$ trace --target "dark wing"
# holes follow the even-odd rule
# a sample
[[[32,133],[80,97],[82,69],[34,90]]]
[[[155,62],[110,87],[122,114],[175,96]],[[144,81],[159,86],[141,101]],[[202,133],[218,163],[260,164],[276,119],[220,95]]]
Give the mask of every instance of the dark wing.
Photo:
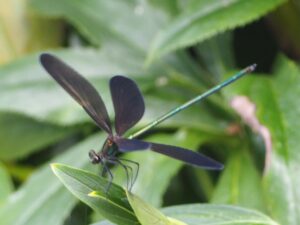
[[[83,77],[77,72],[70,67],[59,59],[52,55],[48,54],[41,54],[40,59],[41,63],[47,72],[68,92],[85,110],[100,128],[111,134],[112,133],[109,118],[103,101],[98,93],[94,87]]]
[[[115,112],[115,125],[116,133],[121,136],[129,129],[137,123],[142,117],[144,113],[145,109],[144,101],[139,89],[135,82],[128,78],[121,76],[114,76],[110,81],[110,89],[113,103]]]
[[[136,139],[132,139],[116,138],[115,142],[121,152],[129,152],[139,150],[145,150],[150,148],[153,151],[179,160],[189,164],[195,166],[210,170],[219,170],[223,169],[223,165],[220,163],[202,154],[186,149],[174,146],[167,145],[148,142],[141,141]]]
[[[214,170],[219,170],[223,169],[223,165],[220,163],[202,154],[193,151],[178,147],[167,145],[153,143],[149,143],[151,144],[151,150],[168,156],[182,161],[192,165],[195,166],[201,167],[205,169]]]
[[[147,142],[142,141],[135,139],[115,138],[117,139],[115,140],[114,140],[117,145],[119,149],[119,151],[123,152],[127,152],[139,150],[145,150],[150,148],[151,144],[150,144]]]

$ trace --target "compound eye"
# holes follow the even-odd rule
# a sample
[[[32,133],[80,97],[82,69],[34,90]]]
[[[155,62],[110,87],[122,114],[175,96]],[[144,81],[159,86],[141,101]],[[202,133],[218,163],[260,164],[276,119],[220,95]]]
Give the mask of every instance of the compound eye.
[[[89,157],[91,162],[94,164],[98,164],[101,160],[98,154],[93,150],[92,149],[89,153]]]

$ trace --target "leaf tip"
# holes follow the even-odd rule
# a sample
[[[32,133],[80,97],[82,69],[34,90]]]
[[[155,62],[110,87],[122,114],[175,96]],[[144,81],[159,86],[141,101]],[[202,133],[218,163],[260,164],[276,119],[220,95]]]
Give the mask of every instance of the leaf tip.
[[[92,197],[97,197],[98,195],[97,191],[93,191],[87,194],[89,195],[87,196]]]
[[[56,174],[56,173],[58,170],[60,166],[61,168],[62,164],[58,163],[51,163],[50,166],[52,171]]]

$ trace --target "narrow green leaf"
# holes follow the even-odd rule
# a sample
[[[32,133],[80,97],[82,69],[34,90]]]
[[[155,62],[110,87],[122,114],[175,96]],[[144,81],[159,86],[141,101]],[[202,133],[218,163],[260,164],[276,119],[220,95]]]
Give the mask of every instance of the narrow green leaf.
[[[258,210],[262,212],[266,212],[266,208],[263,197],[263,191],[260,177],[257,170],[256,170],[255,166],[246,150],[247,149],[238,149],[238,151],[235,151],[231,156],[225,166],[225,169],[218,184],[213,197],[211,201],[212,203],[237,205]],[[249,197],[249,193],[251,193],[251,197]]]
[[[4,205],[0,210],[0,225],[39,225],[41,224],[46,225],[62,225],[66,217],[70,212],[76,203],[76,199],[67,191],[59,180],[53,174],[48,163],[47,163],[29,177],[28,181],[8,198]],[[65,163],[80,168],[87,168],[90,164],[88,156],[88,150],[93,149],[99,149],[99,141],[104,140],[104,135],[97,134],[75,146],[70,148],[68,151],[53,159],[54,162]]]
[[[50,124],[43,123],[35,120],[31,118],[24,117],[23,115],[4,113],[0,113],[0,149],[1,147],[0,155],[0,159],[6,160],[19,159],[28,155],[46,146],[56,142],[64,138],[74,132],[75,128],[66,127],[62,127]]]
[[[130,203],[137,217],[142,225],[153,225],[157,224],[166,225],[177,225],[175,224],[181,225],[185,225],[182,223],[176,222],[176,220],[171,221],[164,215],[161,212],[145,202],[142,199],[135,195],[129,192],[127,192],[127,196]]]
[[[106,193],[106,189],[109,185],[109,181],[95,174],[82,170],[77,169],[61,164],[52,164],[52,169],[55,174],[68,189],[72,194],[111,221],[118,224],[130,225],[131,224],[139,224],[127,200],[126,194],[124,189],[112,183],[108,193]]]
[[[168,216],[169,216],[184,222],[189,225],[208,225],[206,224],[221,225],[227,224],[234,225],[255,225],[253,224],[262,225],[280,225],[268,217],[261,213],[256,211],[239,207],[226,205],[202,204],[191,204],[189,205],[175,206],[166,208],[161,211]]]
[[[156,36],[150,51],[147,61],[150,62],[154,59],[166,54],[177,49],[186,47],[202,41],[226,30],[245,25],[246,24],[268,13],[268,12],[284,2],[286,0],[264,0],[266,1],[256,0],[248,1],[242,0],[218,1],[202,0],[200,1],[192,1],[189,7]]]

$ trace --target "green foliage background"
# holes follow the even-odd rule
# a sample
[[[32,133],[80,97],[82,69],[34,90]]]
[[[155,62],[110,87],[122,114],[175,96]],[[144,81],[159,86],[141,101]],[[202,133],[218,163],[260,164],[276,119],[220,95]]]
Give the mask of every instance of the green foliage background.
[[[0,214],[0,225],[71,224],[190,224],[273,224],[300,225],[300,181],[299,177],[300,153],[298,147],[300,124],[299,120],[300,110],[298,99],[300,95],[300,0],[294,0],[164,0],[40,0],[14,1],[0,0]],[[108,181],[96,175],[100,168],[90,165],[87,153],[90,149],[99,150],[105,138],[105,132],[99,131],[85,113],[43,70],[38,61],[38,55],[45,51],[57,55],[86,77],[98,90],[105,102],[112,119],[113,113],[108,86],[108,78],[119,73],[135,79],[145,96],[146,110],[145,116],[132,131],[142,127],[162,114],[203,92],[236,72],[239,68],[256,62],[259,66],[256,73],[248,76],[211,97],[168,120],[143,137],[143,139],[198,150],[224,163],[225,169],[220,172],[210,172],[189,167],[180,162],[152,152],[136,152],[121,156],[139,162],[141,166],[139,176],[133,190],[134,195],[126,192],[120,187],[124,184],[124,172],[119,168],[113,168],[116,175],[111,193],[108,197],[100,190]],[[260,124],[266,127],[271,135],[272,148],[267,157],[264,139],[254,130],[246,124],[230,106],[229,101],[238,94],[246,96],[256,105],[256,116]],[[235,127],[237,132],[228,132]]]

